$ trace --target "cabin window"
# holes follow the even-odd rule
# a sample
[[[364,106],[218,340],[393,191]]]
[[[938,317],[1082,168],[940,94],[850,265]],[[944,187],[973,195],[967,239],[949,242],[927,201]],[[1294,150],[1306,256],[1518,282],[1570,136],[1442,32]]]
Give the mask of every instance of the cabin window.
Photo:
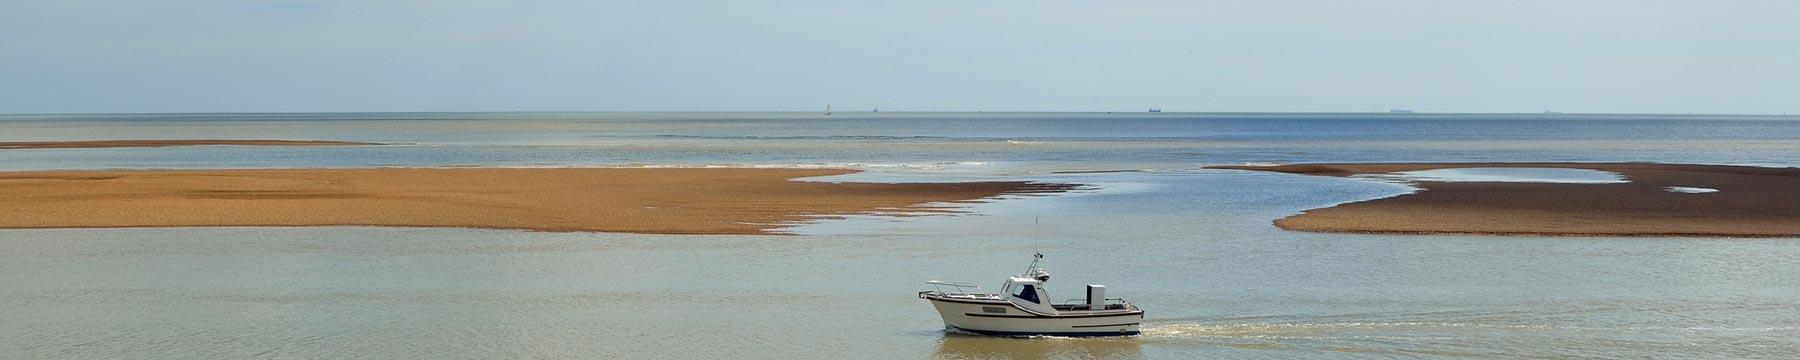
[[[1036,291],[1035,287],[1032,285],[1023,285],[1021,292],[1015,296],[1020,299],[1028,301],[1032,303],[1039,303],[1039,300]]]
[[[1002,307],[983,307],[982,309],[984,313],[1004,314],[1006,313],[1006,309]]]

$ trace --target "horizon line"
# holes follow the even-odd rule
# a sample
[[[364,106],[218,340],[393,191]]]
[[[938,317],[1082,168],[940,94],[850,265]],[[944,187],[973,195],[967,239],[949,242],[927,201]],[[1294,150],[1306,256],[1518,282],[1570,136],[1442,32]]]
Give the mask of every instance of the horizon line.
[[[834,111],[833,113],[848,115],[861,114],[891,114],[1012,113],[1018,114],[1041,113],[1084,114],[1131,114],[1160,115],[1181,114],[1252,115],[1309,114],[1316,115],[1346,114],[1351,115],[1393,115],[1397,116],[1418,115],[1612,115],[1703,116],[1800,116],[1795,113],[1705,113],[1687,112],[1681,113],[1629,112],[1564,112],[1550,111],[1528,112],[1444,112],[1422,111],[1394,112],[1396,109],[1385,111],[1170,111],[1150,112],[1146,110],[1124,111],[1084,110],[1051,110],[1033,111],[1011,110],[904,110],[872,111],[866,110]],[[454,114],[458,113],[479,114],[524,113],[780,113],[826,115],[819,111],[787,110],[411,110],[407,111],[274,111],[160,112],[22,112],[18,113],[0,112],[0,116],[68,116],[91,115],[245,115],[276,114]]]

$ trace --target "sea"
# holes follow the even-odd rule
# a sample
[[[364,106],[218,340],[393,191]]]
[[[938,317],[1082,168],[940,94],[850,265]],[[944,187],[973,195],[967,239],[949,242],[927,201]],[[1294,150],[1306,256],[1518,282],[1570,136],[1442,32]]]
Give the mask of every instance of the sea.
[[[155,139],[270,139],[363,141],[388,145],[327,147],[192,146],[188,147],[0,150],[0,170],[438,167],[677,167],[854,168],[865,172],[798,181],[924,182],[1018,180],[1086,184],[1085,190],[1048,196],[1007,196],[946,215],[823,219],[781,230],[785,235],[702,236],[543,232],[449,228],[313,227],[224,227],[0,230],[0,358],[190,359],[195,358],[591,358],[648,359],[1324,358],[1789,359],[1800,356],[1800,239],[1656,238],[1327,234],[1280,230],[1271,221],[1300,211],[1413,191],[1390,181],[1207,169],[1208,165],[1322,162],[1658,162],[1800,167],[1800,117],[1752,115],[1228,113],[959,113],[507,112],[503,113],[373,113],[0,115],[0,141]],[[932,307],[916,296],[928,280],[971,281],[992,288],[1029,265],[1033,253],[1043,253],[1052,298],[1080,298],[1086,284],[1101,284],[1147,311],[1140,336],[1097,338],[998,338],[947,332]]]

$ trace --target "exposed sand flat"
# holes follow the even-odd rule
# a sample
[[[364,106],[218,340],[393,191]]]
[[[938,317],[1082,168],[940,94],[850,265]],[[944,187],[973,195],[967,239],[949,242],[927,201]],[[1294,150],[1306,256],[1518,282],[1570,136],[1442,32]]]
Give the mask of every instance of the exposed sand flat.
[[[1019,182],[927,183],[898,184],[802,182],[792,178],[843,174],[855,171],[832,169],[430,168],[382,168],[376,169],[173,170],[72,171],[0,172],[0,228],[155,227],[180,226],[303,226],[348,225],[487,228],[568,231],[705,234],[757,234],[814,216],[880,213],[935,213],[945,209],[918,206],[925,203],[974,201],[999,195],[1062,192],[1076,185]]]
[[[1622,173],[1629,183],[1600,184],[1493,182],[1417,182],[1420,192],[1311,210],[1274,222],[1280,228],[1304,231],[1376,233],[1449,233],[1561,235],[1755,237],[1800,237],[1800,169],[1735,166],[1633,163],[1380,163],[1372,164],[1305,164],[1270,166],[1216,166],[1211,168],[1267,171],[1326,176],[1344,176],[1455,168],[1574,168]],[[1673,187],[1716,189],[1716,192],[1688,193],[1669,191]]]
[[[374,143],[338,141],[307,140],[201,140],[109,140],[87,141],[55,141],[33,142],[0,142],[0,149],[73,148],[151,147],[210,145],[276,146],[336,146],[359,145],[379,145]]]

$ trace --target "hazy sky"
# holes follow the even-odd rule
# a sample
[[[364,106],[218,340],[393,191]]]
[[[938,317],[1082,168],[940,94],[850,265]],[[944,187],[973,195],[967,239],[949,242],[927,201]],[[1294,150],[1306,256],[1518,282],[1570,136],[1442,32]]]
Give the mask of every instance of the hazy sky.
[[[1603,112],[1800,113],[1800,1],[1215,1],[1122,2],[1118,1],[499,1],[85,1],[0,0],[0,112],[456,111],[461,110],[814,110],[829,102],[846,111],[881,105],[886,110],[1138,110],[1156,104],[1168,111],[1384,111],[1390,108],[1464,112]]]

